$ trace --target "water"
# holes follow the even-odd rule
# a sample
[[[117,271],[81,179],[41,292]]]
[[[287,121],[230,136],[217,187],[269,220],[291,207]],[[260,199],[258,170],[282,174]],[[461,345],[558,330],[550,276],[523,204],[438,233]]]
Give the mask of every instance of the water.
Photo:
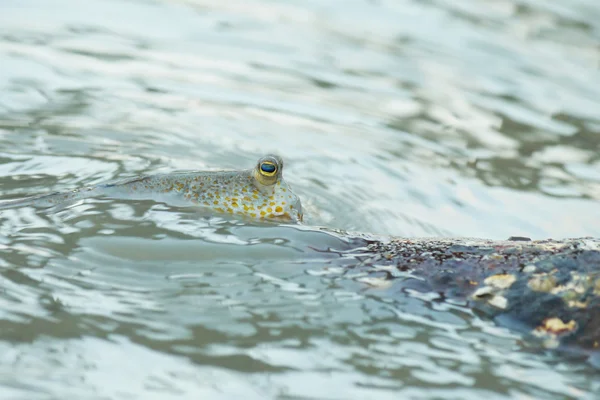
[[[64,190],[130,176],[183,169],[248,168],[264,153],[275,152],[286,158],[286,178],[303,200],[309,225],[402,236],[473,236],[502,239],[512,235],[547,237],[600,236],[600,8],[595,0],[578,0],[563,4],[533,0],[443,1],[349,1],[55,0],[2,0],[0,8],[0,188],[4,198]],[[595,398],[600,389],[597,371],[587,364],[536,351],[516,334],[477,318],[461,306],[371,287],[336,267],[335,255],[319,252],[318,248],[344,249],[351,245],[336,235],[293,226],[254,225],[153,202],[93,200],[51,215],[25,208],[0,215],[0,399],[180,399],[195,398],[364,399]]]

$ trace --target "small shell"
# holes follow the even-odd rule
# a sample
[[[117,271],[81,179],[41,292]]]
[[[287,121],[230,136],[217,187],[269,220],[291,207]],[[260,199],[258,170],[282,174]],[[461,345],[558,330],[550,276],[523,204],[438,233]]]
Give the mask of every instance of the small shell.
[[[474,298],[480,298],[492,295],[497,291],[492,287],[490,286],[484,286],[479,288],[472,294],[473,299]]]
[[[568,306],[572,308],[587,308],[588,304],[588,302],[574,301],[568,301]]]
[[[577,328],[577,324],[574,320],[570,320],[568,323],[564,323],[560,318],[555,317],[551,318],[548,318],[543,321],[542,325],[536,327],[533,333],[537,336],[554,335],[559,335],[568,332],[572,332]]]
[[[393,283],[392,280],[387,279],[383,278],[371,277],[363,277],[356,279],[356,280],[362,283],[364,283],[372,287],[380,289],[386,289],[392,286]]]
[[[522,270],[523,273],[532,273],[536,272],[537,268],[535,265],[530,264],[530,265],[525,266]]]
[[[510,287],[516,280],[516,276],[509,274],[500,274],[498,275],[494,275],[486,278],[484,281],[485,284],[499,289],[506,289]]]
[[[541,292],[549,292],[557,286],[557,279],[553,275],[543,274],[535,274],[528,282],[528,287],[534,291]]]
[[[495,295],[487,301],[488,303],[489,304],[497,308],[502,309],[506,309],[508,305],[508,301],[504,296],[496,295]]]

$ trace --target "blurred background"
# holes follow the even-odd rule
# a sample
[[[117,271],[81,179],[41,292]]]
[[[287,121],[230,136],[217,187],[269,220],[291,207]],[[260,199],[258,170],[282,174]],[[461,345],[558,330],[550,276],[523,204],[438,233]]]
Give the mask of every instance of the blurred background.
[[[597,0],[544,1],[534,0],[225,0],[1,0],[0,5],[0,194],[5,198],[65,190],[124,177],[183,169],[249,168],[265,152],[278,152],[286,161],[284,176],[303,201],[308,224],[388,235],[561,238],[600,235],[600,6]],[[294,229],[254,226],[146,202],[91,201],[50,217],[24,208],[0,216],[2,284],[0,327],[5,398],[97,398],[117,398],[124,393],[144,399],[191,395],[295,398],[437,398],[593,398],[600,388],[576,367],[539,361],[504,349],[521,347],[519,339],[462,311],[440,310],[421,298],[364,298],[360,286],[319,275],[320,266],[289,267],[305,236]]]

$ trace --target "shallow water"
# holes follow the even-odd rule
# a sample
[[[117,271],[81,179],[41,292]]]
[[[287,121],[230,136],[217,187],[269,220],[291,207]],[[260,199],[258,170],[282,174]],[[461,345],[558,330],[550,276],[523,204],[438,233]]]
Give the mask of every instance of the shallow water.
[[[600,7],[595,0],[576,0],[564,5],[538,1],[316,1],[88,0],[2,0],[0,8],[0,189],[5,198],[69,189],[141,174],[187,169],[248,168],[264,153],[277,152],[286,159],[285,177],[302,199],[309,225],[404,236],[551,237],[600,236]],[[234,221],[149,201],[92,200],[51,215],[25,208],[0,214],[0,399],[200,398],[365,399],[593,398],[600,390],[597,372],[586,364],[535,351],[516,334],[479,319],[461,306],[367,287],[359,278],[341,274],[324,248],[344,249],[350,245],[334,234],[303,228]]]

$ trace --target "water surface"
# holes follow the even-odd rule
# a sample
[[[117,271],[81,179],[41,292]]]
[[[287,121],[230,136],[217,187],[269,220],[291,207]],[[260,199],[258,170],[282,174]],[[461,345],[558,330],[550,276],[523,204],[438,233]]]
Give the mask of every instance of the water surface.
[[[286,159],[285,177],[303,200],[309,225],[401,236],[551,237],[600,236],[600,7],[595,0],[576,0],[563,5],[534,0],[442,1],[354,1],[50,0],[2,0],[0,8],[0,190],[4,198],[75,188],[130,176],[184,169],[247,168],[266,152],[277,152]],[[276,226],[226,219],[159,203],[94,199],[51,215],[25,208],[0,214],[0,399],[200,398],[365,399],[593,398],[600,390],[597,372],[587,364],[536,351],[514,333],[478,319],[460,305],[436,302],[410,293],[395,293],[366,285],[361,276],[343,275],[336,255],[317,251],[351,246],[337,235],[294,226]]]

